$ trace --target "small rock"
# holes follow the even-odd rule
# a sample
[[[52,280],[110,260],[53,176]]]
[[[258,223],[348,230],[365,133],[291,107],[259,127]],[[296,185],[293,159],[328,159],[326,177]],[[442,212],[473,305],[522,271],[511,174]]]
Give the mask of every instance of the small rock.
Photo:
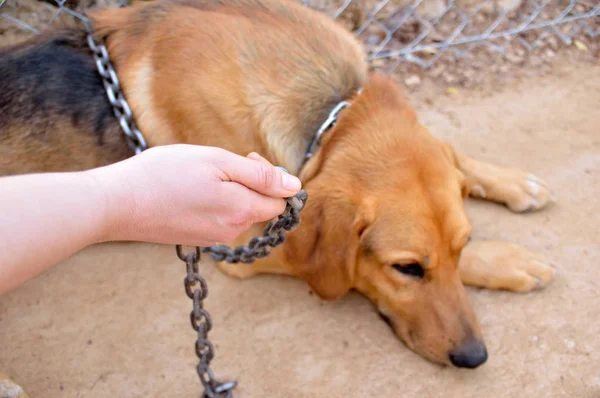
[[[575,342],[571,340],[565,339],[564,341],[568,349],[573,350],[571,349],[575,348]]]
[[[445,9],[446,5],[444,0],[424,0],[421,4],[417,9],[417,13],[421,16],[428,20],[436,19],[442,16]]]
[[[380,58],[376,58],[376,59],[371,60],[371,64],[374,68],[378,68],[384,66],[385,64],[385,63],[384,59]]]
[[[432,55],[437,53],[439,51],[435,48],[431,47],[426,47],[421,50],[423,53]]]
[[[515,9],[520,6],[522,0],[496,0],[496,5],[501,12],[507,13]]]
[[[538,336],[532,336],[531,338],[530,336],[530,341],[534,343],[538,341],[539,337],[538,339]]]
[[[421,79],[417,75],[413,75],[405,79],[404,83],[408,86],[410,87],[418,85],[421,83]]]
[[[481,13],[477,13],[474,17],[475,22],[477,23],[481,23],[485,21],[485,16]]]
[[[456,82],[457,81],[457,77],[453,74],[449,73],[445,73],[447,74],[444,74],[444,81],[448,84],[452,84]]]
[[[588,51],[588,47],[582,42],[579,40],[575,39],[573,42],[574,46],[579,50],[584,51]]]

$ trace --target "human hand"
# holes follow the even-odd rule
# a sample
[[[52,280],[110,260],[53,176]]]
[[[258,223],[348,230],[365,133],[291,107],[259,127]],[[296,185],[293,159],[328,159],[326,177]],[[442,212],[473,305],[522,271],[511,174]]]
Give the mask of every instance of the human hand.
[[[151,148],[125,161],[87,172],[105,189],[108,211],[102,240],[132,240],[171,244],[206,246],[233,240],[255,223],[270,220],[283,212],[286,205],[284,198],[293,196],[301,190],[301,183],[297,178],[273,166],[265,159],[254,153],[244,157],[219,148],[180,144]]]

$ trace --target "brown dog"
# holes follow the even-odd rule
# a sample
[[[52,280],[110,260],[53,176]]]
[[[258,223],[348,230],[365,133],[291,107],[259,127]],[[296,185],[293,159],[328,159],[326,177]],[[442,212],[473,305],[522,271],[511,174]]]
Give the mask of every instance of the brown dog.
[[[537,210],[549,203],[549,192],[542,180],[519,171],[485,164],[456,153],[451,146],[434,138],[419,122],[392,79],[378,74],[369,74],[362,47],[350,33],[325,16],[291,2],[272,0],[170,0],[140,3],[128,9],[105,9],[93,14],[96,30],[105,40],[137,122],[151,146],[184,143],[218,146],[243,155],[255,151],[299,176],[310,195],[299,229],[289,235],[287,243],[263,260],[247,265],[219,264],[227,274],[244,278],[260,273],[285,273],[305,280],[322,299],[337,299],[353,288],[370,298],[397,334],[409,347],[434,362],[472,368],[485,362],[487,353],[479,326],[462,284],[523,292],[544,286],[552,279],[553,269],[539,256],[511,244],[499,242],[469,242],[471,226],[463,208],[463,199],[469,195],[506,204],[513,211]],[[85,169],[121,160],[131,155],[109,106],[82,31],[65,29],[0,52],[0,174]],[[324,136],[314,156],[304,162],[306,151],[320,126],[340,100],[351,104],[340,112],[337,124]],[[242,244],[262,230],[259,224],[232,244]]]

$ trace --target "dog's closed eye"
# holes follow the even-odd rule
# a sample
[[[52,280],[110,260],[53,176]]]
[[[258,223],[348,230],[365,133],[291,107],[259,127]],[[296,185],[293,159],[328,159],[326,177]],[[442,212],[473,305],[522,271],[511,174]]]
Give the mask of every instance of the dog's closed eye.
[[[422,266],[420,264],[416,263],[411,263],[409,264],[394,264],[392,265],[394,269],[406,275],[413,276],[418,278],[422,278],[424,275],[424,270]]]

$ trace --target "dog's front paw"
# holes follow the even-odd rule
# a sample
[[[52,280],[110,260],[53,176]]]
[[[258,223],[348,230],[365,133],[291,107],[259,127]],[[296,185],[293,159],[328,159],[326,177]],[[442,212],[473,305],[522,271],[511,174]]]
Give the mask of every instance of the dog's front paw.
[[[510,173],[506,180],[506,186],[503,188],[506,192],[505,203],[510,210],[514,212],[522,212],[539,210],[547,206],[553,199],[552,195],[546,183],[540,178],[532,174],[527,174],[519,170],[515,170]]]
[[[460,160],[460,169],[465,176],[470,196],[504,204],[513,212],[520,212],[540,210],[555,200],[545,181],[535,175],[524,172],[517,168],[505,167],[489,163],[482,162],[462,156]]]
[[[464,284],[474,286],[491,289],[506,290],[524,293],[543,288],[553,280],[555,273],[554,268],[550,265],[550,261],[543,256],[511,243],[494,241],[470,242],[462,251],[459,265],[460,275]]]

